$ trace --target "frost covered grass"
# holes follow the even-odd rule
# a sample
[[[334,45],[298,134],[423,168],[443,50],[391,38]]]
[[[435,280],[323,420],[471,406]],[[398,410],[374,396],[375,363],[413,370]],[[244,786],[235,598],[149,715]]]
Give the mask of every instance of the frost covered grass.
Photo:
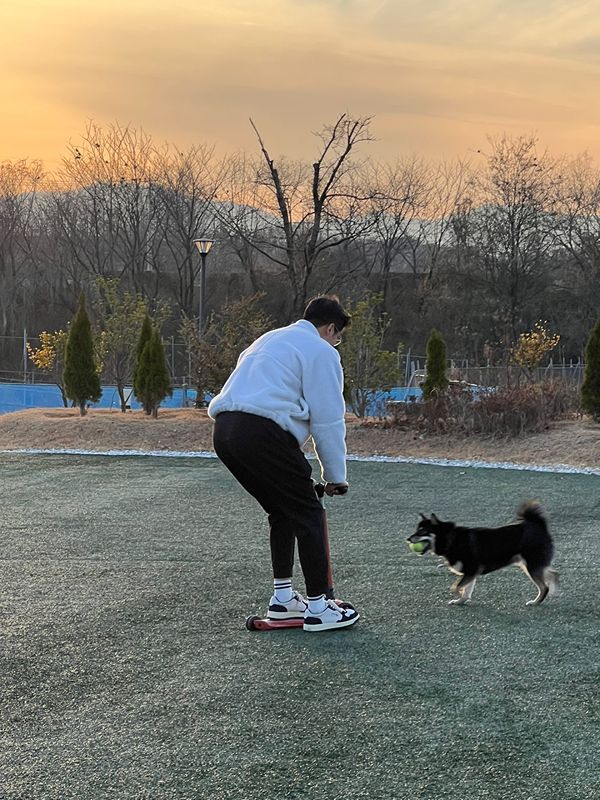
[[[0,586],[1,794],[5,798],[165,800],[291,798],[306,800],[510,798],[580,800],[595,797],[600,777],[597,755],[600,698],[597,588],[600,576],[600,545],[597,534],[598,476],[377,461],[349,463],[351,493],[327,503],[336,594],[355,603],[363,616],[355,627],[331,634],[304,634],[301,629],[250,634],[244,627],[245,616],[265,610],[272,586],[264,515],[214,458],[3,454],[0,469],[4,501]],[[432,558],[412,555],[405,542],[421,511],[465,523],[496,524],[512,519],[521,500],[539,498],[551,515],[564,594],[536,609],[524,605],[536,592],[519,569],[481,577],[471,606],[447,606],[452,576]]]

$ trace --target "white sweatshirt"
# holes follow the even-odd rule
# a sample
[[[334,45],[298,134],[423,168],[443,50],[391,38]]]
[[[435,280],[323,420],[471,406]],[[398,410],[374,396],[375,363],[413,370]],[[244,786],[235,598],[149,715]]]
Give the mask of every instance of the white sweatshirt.
[[[214,419],[219,413],[227,411],[242,411],[271,419],[295,437],[301,446],[312,436],[323,478],[326,482],[339,483],[346,481],[345,406],[343,395],[343,374],[338,352],[320,336],[318,330],[310,321],[300,320],[295,323],[262,335],[240,355],[235,369],[219,393],[211,402],[208,409],[209,416]]]

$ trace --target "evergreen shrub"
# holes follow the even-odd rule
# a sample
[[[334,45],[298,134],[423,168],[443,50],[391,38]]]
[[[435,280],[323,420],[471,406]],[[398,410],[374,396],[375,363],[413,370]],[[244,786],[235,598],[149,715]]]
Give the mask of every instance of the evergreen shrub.
[[[79,408],[81,417],[86,414],[86,407],[89,402],[94,403],[99,401],[102,393],[97,360],[95,356],[91,325],[85,306],[85,296],[83,291],[80,296],[78,313],[71,324],[65,350],[65,365],[63,373],[64,389],[66,396]]]
[[[595,422],[600,422],[600,317],[591,332],[586,346],[585,355],[586,366],[585,371],[584,380],[581,387],[581,403],[582,409],[592,417]]]

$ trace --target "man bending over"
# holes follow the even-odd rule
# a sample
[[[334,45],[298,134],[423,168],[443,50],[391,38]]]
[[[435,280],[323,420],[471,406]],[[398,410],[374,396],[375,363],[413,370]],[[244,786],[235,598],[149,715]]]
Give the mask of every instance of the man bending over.
[[[328,568],[322,507],[315,493],[310,466],[300,447],[312,436],[328,496],[347,491],[343,377],[339,355],[335,349],[350,318],[336,297],[322,296],[309,301],[302,320],[262,335],[240,355],[237,365],[221,391],[210,403],[208,413],[215,422],[213,434],[215,452],[238,481],[260,504],[268,515],[274,583],[274,592],[269,604],[268,617],[272,619],[303,618],[304,631],[323,631],[353,625],[360,616],[353,608],[342,608],[326,597],[328,586]],[[291,587],[296,539],[307,595],[306,599]]]

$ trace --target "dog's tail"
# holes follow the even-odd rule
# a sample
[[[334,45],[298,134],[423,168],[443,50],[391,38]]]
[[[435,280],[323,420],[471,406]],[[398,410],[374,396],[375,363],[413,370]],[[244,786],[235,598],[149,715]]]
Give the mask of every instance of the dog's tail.
[[[518,510],[518,516],[524,522],[523,529],[523,536],[521,544],[521,553],[530,572],[544,568],[544,581],[554,596],[558,590],[558,574],[550,569],[554,551],[554,545],[548,527],[548,518],[540,503],[535,501],[530,501],[523,504]]]
[[[548,524],[548,518],[546,513],[541,505],[538,501],[527,501],[521,505],[517,512],[518,518],[531,523],[541,525],[546,528]]]

